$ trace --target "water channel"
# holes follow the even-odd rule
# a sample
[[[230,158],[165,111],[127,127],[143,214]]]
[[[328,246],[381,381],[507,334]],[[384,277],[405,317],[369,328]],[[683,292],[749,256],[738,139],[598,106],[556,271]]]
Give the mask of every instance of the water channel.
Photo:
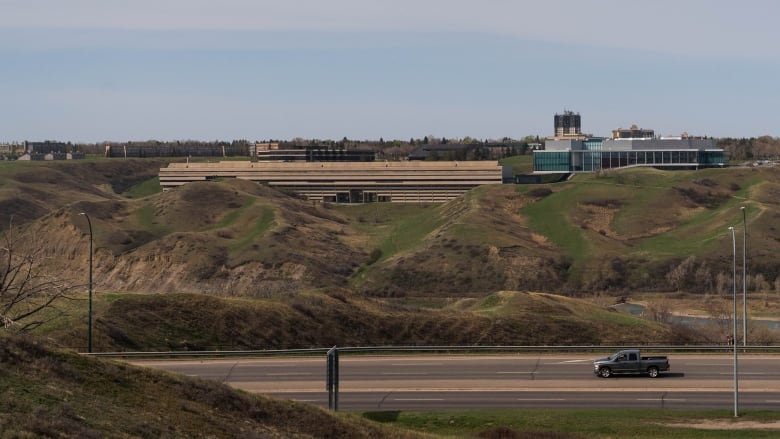
[[[729,323],[731,319],[724,319],[714,318],[707,316],[696,316],[672,314],[668,320],[672,323],[676,323],[688,326],[708,326],[714,323],[721,325],[725,325]],[[645,311],[646,307],[643,305],[635,303],[621,303],[612,306],[617,311],[630,314],[638,317],[642,317]],[[750,318],[748,315],[748,325],[755,325],[765,327],[774,330],[780,330],[780,320],[757,318]],[[738,310],[738,313],[742,312]]]

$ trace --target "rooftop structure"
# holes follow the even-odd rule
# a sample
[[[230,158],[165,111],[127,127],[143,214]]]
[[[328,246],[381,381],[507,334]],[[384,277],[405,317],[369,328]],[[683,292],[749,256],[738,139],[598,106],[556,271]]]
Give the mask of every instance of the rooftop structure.
[[[579,136],[582,134],[581,129],[581,117],[579,113],[574,113],[568,110],[563,112],[563,114],[555,114],[554,119],[555,137]]]
[[[623,128],[619,128],[612,131],[612,139],[622,139],[653,138],[655,137],[654,130],[650,129],[644,129],[638,128],[635,124],[627,129]]]

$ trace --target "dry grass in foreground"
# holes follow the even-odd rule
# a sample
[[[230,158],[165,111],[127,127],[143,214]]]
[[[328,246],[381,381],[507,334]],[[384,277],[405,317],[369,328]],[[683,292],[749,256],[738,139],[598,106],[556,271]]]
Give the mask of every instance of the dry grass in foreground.
[[[6,334],[0,334],[0,427],[3,438],[20,437],[95,438],[199,438],[212,437],[277,438],[337,437],[342,438],[409,438],[426,436],[397,428],[379,425],[352,415],[335,415],[310,405],[244,393],[219,383],[134,367],[122,363],[87,357],[70,352],[51,349],[39,339]]]

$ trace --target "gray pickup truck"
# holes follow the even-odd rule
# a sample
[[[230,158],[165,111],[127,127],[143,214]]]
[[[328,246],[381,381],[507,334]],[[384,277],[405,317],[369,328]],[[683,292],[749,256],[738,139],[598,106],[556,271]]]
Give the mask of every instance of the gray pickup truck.
[[[670,370],[670,367],[667,356],[650,356],[642,357],[639,349],[628,349],[619,351],[608,357],[594,360],[594,372],[598,377],[607,378],[615,374],[646,374],[650,377],[654,378],[658,376],[660,372]]]

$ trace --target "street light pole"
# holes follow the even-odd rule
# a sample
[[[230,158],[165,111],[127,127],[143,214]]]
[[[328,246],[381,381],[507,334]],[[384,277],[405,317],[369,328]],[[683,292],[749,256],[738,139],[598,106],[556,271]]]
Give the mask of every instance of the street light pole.
[[[90,238],[89,243],[89,264],[88,303],[88,353],[92,353],[92,306],[93,284],[93,234],[91,222],[89,216],[84,212],[82,212],[78,215],[82,215],[86,217],[89,227]]]
[[[743,291],[743,346],[747,346],[747,328],[748,320],[747,322],[746,299],[746,248],[747,244],[746,239],[746,209],[743,205],[741,209],[743,216],[743,265],[742,269],[743,279],[742,283]]]
[[[736,243],[734,226],[728,228],[730,229],[732,235],[733,253],[733,317],[733,330],[734,342],[732,346],[734,358],[733,362],[734,398],[734,417],[738,417],[738,369],[737,328],[737,317],[736,274]]]

